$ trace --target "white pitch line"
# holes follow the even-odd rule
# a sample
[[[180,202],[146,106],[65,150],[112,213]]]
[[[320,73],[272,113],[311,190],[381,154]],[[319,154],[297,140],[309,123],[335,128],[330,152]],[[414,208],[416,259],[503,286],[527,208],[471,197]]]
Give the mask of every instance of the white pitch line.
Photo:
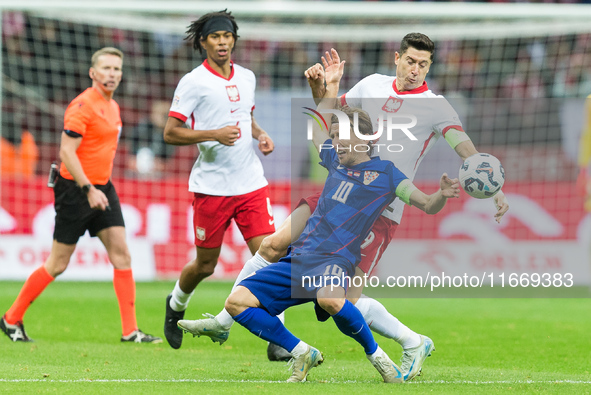
[[[414,381],[408,383],[419,384],[591,384],[591,381],[573,380],[507,380],[491,381],[487,381],[455,380],[450,381],[440,380],[422,380],[420,381]]]
[[[285,383],[285,381],[257,380],[235,380],[213,379],[73,379],[67,380],[45,379],[0,379],[0,382],[13,383],[34,383],[38,382],[51,383],[266,383],[270,384],[277,383]],[[590,385],[591,381],[573,380],[510,380],[488,381],[456,380],[423,380],[419,381],[411,381],[405,385],[438,384],[470,384],[474,385],[489,384],[583,384]],[[351,381],[340,381],[333,380],[329,381],[321,381],[318,383],[339,384],[369,383],[371,382]]]

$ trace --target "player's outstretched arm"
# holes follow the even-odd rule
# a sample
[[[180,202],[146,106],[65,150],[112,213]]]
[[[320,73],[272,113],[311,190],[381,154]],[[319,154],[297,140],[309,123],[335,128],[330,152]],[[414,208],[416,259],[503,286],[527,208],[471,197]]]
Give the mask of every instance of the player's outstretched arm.
[[[314,99],[316,104],[318,105],[323,97],[326,91],[324,77],[324,69],[320,63],[316,63],[316,64],[308,68],[304,73],[312,92],[312,95]]]
[[[330,54],[328,51],[322,58],[326,82],[326,90],[317,108],[317,109],[321,114],[323,109],[333,109],[336,107],[337,97],[339,86],[344,70],[345,61],[341,61],[339,56],[336,50],[332,49]],[[313,123],[313,142],[318,149],[321,149],[321,146],[329,137],[327,133],[323,131],[319,125]],[[328,113],[325,117],[330,128],[332,114]]]
[[[509,204],[505,195],[501,190],[493,197],[493,201],[497,210],[494,216],[496,220],[499,224],[503,216],[509,209]],[[464,160],[469,157],[475,154],[479,153],[476,149],[472,141],[468,139],[456,145],[454,149],[459,156]],[[462,132],[458,132],[458,133],[466,134]]]
[[[207,141],[217,141],[225,145],[232,146],[240,136],[240,128],[236,125],[232,125],[226,126],[220,129],[212,130],[194,130],[185,127],[185,123],[181,120],[174,117],[169,117],[164,130],[164,140],[167,144],[174,145],[190,145]]]
[[[415,206],[428,214],[437,214],[445,205],[448,198],[459,198],[460,186],[458,178],[450,179],[446,173],[441,176],[440,183],[440,189],[436,192],[430,195],[426,194],[416,187],[410,196],[409,201],[411,205]]]

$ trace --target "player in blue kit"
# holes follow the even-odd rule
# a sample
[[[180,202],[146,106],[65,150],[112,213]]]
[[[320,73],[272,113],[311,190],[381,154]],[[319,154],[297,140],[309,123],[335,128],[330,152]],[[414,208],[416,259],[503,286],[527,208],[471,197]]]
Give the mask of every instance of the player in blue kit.
[[[303,233],[293,245],[288,255],[279,261],[261,269],[242,280],[226,301],[226,309],[235,320],[256,335],[289,351],[292,355],[292,374],[288,382],[304,381],[310,369],[323,361],[322,354],[290,333],[276,316],[288,307],[314,301],[319,319],[324,320],[331,316],[339,329],[362,345],[369,360],[388,383],[404,382],[403,373],[377,344],[361,314],[353,304],[345,299],[348,280],[354,276],[356,263],[360,261],[360,246],[383,209],[397,197],[406,203],[416,206],[429,214],[435,214],[443,208],[448,198],[460,196],[458,179],[451,179],[445,174],[440,178],[441,189],[429,196],[419,190],[391,162],[369,157],[368,142],[355,134],[353,124],[357,124],[359,132],[366,135],[374,134],[370,118],[363,110],[350,108],[340,110],[349,118],[349,138],[342,138],[338,123],[330,127],[330,137],[318,127],[314,127],[313,142],[319,148],[321,163],[329,172],[318,206],[308,221]],[[318,108],[320,112],[334,108],[329,98],[336,98],[339,83],[343,72],[344,62],[340,62],[337,67],[326,71],[327,90]],[[185,326],[189,323],[180,321],[179,326]]]

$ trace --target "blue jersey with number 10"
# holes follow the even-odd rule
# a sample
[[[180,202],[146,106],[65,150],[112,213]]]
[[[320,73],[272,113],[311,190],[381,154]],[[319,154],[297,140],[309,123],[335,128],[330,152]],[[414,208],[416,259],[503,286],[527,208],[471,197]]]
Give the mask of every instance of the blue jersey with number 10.
[[[310,217],[302,234],[292,246],[291,255],[311,253],[315,254],[340,256],[355,265],[360,261],[361,244],[367,236],[377,218],[382,212],[396,197],[395,191],[399,184],[408,178],[389,161],[382,160],[377,157],[349,168],[340,165],[335,149],[322,149],[320,153],[321,165],[327,168],[329,173],[316,209]],[[326,140],[325,145],[331,144],[331,140]]]

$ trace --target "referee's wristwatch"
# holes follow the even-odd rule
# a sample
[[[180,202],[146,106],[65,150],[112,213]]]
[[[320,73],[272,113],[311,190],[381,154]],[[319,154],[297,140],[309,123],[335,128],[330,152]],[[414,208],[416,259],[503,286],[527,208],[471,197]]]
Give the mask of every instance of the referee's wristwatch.
[[[86,195],[88,194],[92,186],[92,184],[86,184],[81,187],[83,193]]]

